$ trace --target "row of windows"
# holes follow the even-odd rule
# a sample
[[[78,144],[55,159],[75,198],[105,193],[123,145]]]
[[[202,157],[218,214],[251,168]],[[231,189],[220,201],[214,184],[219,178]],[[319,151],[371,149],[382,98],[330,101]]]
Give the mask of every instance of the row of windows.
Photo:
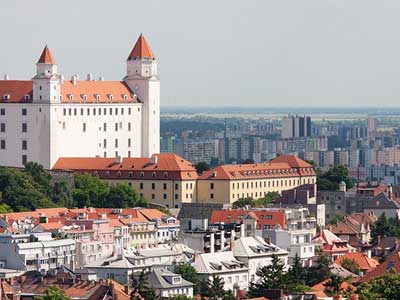
[[[116,140],[115,138],[114,143],[115,148],[118,148],[119,144],[119,140],[117,138]],[[132,138],[128,138],[127,143],[128,147],[131,147],[132,144],[131,139]],[[103,142],[103,148],[107,148],[107,139],[104,139]]]
[[[118,130],[123,128],[123,123],[121,122],[117,123],[115,123],[115,131],[117,132]],[[82,132],[86,132],[87,130],[87,123],[82,123]],[[129,133],[132,129],[132,125],[130,122],[128,124],[127,122],[127,126]],[[103,123],[103,131],[106,132],[107,130],[107,123]],[[66,122],[63,122],[62,125],[63,129],[66,129]]]
[[[6,131],[6,123],[0,123],[0,131],[1,133],[5,133]],[[27,123],[22,123],[21,130],[24,133],[26,133],[28,129],[28,127]]]
[[[6,140],[0,140],[0,150],[5,150],[6,148]],[[22,140],[21,143],[22,143],[21,148],[23,150],[27,150],[28,146],[28,144],[26,140]]]
[[[86,115],[108,115],[120,115],[118,114],[124,115],[126,109],[122,108],[108,108],[110,109],[104,108],[87,108],[86,111]],[[74,115],[75,116],[79,115],[78,114],[78,108],[64,108],[63,111],[63,115],[65,116],[69,115],[70,116]],[[80,115],[85,115],[85,109],[81,107],[80,111]],[[132,115],[132,108],[128,108],[127,111],[128,115]],[[138,107],[138,112],[140,112],[140,107]]]
[[[300,183],[300,179],[292,179],[286,180],[288,179],[282,180],[263,181],[257,182],[259,181],[251,182],[242,182],[241,187],[242,185],[242,189],[247,188],[253,188],[272,187],[277,187],[282,186],[280,187],[288,186],[292,186],[299,185]],[[240,189],[240,183],[233,183],[232,186],[233,191],[235,188]],[[308,178],[308,184],[312,184],[314,180],[312,178]],[[210,189],[214,189],[214,184],[210,182]]]
[[[265,197],[267,194],[267,192],[256,192],[254,193],[243,193],[242,192],[241,197],[239,193],[235,194],[233,192],[232,197],[233,198],[235,198],[235,195],[238,199],[242,198],[249,197],[253,198],[254,196],[257,200],[257,198]]]
[[[26,108],[22,108],[21,111],[21,115],[23,116],[27,116],[27,110]],[[1,108],[0,111],[0,115],[4,115],[2,116],[6,115],[6,110],[5,108]]]
[[[156,183],[152,182],[151,185],[151,189],[154,190],[156,189]],[[144,189],[144,183],[142,182],[140,182],[139,187],[140,189]],[[163,183],[163,188],[165,191],[168,187],[168,184],[167,183]],[[178,190],[179,188],[179,184],[177,183],[175,183],[175,190]],[[192,186],[192,183],[190,183],[190,186]],[[128,184],[131,185],[131,183]],[[185,185],[188,186],[188,184]]]

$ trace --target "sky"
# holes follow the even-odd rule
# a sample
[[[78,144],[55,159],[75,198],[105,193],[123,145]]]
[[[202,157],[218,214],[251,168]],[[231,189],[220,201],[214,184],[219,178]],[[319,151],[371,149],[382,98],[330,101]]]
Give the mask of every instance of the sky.
[[[49,46],[61,72],[68,78],[75,73],[84,79],[89,72],[96,78],[103,76],[107,80],[121,80],[126,73],[125,61],[138,36],[143,32],[159,62],[162,106],[191,106],[300,107],[316,106],[337,107],[349,106],[356,107],[400,107],[400,0],[386,0],[221,0],[70,0],[66,1],[42,0],[2,0],[0,4],[0,75],[9,74],[11,79],[28,79],[34,76],[36,62],[45,44]]]

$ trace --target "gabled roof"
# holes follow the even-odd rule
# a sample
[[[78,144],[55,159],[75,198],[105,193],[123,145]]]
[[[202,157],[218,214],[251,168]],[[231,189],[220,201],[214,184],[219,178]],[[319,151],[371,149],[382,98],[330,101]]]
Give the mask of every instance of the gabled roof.
[[[393,269],[398,273],[399,271],[400,273],[400,252],[396,251],[389,256],[388,256],[386,260],[374,269],[373,269],[369,272],[367,272],[364,276],[360,278],[359,283],[368,282],[376,277],[384,275],[388,270]]]
[[[46,45],[37,63],[46,64],[56,64],[54,59],[52,55],[50,50],[47,45]]]
[[[135,44],[128,58],[128,60],[142,59],[150,59],[154,61],[155,57],[147,41],[143,35],[141,34]]]
[[[381,192],[381,193],[369,200],[367,202],[364,206],[364,210],[369,209],[400,209],[400,204],[393,200],[388,197],[385,193]]]
[[[379,265],[379,262],[374,259],[369,257],[365,254],[363,253],[356,252],[352,253],[347,253],[337,259],[336,259],[335,263],[341,265],[344,259],[354,260],[358,265],[360,269],[360,270],[367,271],[371,270],[375,268]]]
[[[294,155],[283,155],[276,157],[277,158],[271,160],[272,163],[286,163],[290,165],[290,167],[295,168],[312,168],[312,165],[303,160],[302,160],[298,157]]]
[[[165,268],[159,267],[154,267],[153,270],[145,275],[146,277],[147,283],[152,286],[156,289],[172,289],[184,287],[193,287],[194,284],[182,278],[181,275],[177,274],[174,273]],[[171,277],[181,277],[181,279],[180,283],[172,283],[167,279]]]
[[[31,80],[0,80],[0,102],[15,103],[28,103],[32,102],[33,89],[33,85]],[[10,95],[8,100],[3,99],[4,95]],[[30,96],[27,98],[24,96]]]

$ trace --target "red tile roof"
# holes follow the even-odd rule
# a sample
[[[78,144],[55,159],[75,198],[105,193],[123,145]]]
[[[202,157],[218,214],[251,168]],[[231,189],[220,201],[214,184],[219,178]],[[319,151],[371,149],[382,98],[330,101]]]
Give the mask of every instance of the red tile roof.
[[[325,288],[324,284],[330,280],[328,279],[325,280],[313,286],[312,289],[315,293],[318,299],[322,298],[326,298],[329,297],[325,294],[324,290]],[[345,281],[341,284],[341,288],[344,290],[350,289],[354,291],[356,289],[353,286]]]
[[[285,163],[289,164],[292,168],[312,168],[312,165],[302,160],[298,157],[294,155],[282,155],[270,161],[273,163]]]
[[[115,158],[102,158],[98,157],[94,158],[59,158],[53,167],[53,170],[68,170],[82,173],[87,172],[94,172],[100,176],[100,178],[111,178],[116,179],[120,178],[143,179],[162,179],[166,180],[171,179],[197,179],[197,174],[195,169],[192,164],[180,157],[172,153],[162,153],[152,155],[158,159],[156,161],[149,158],[123,158],[121,162],[116,162]]]
[[[236,180],[258,178],[276,178],[287,177],[310,176],[316,176],[312,166],[295,156],[289,155],[284,155],[269,162],[253,164],[224,165],[218,166],[216,168],[203,172],[199,179],[210,180]]]
[[[147,41],[143,35],[141,34],[135,44],[127,60],[144,59],[155,59],[155,57]]]
[[[369,258],[366,254],[357,252],[353,253],[347,253],[340,257],[341,258],[336,259],[335,263],[341,265],[344,259],[354,260],[359,266],[360,270],[365,271],[369,271],[375,268],[379,265],[379,262],[372,258]]]
[[[46,45],[37,63],[48,64],[55,64],[55,61],[49,49]]]
[[[388,256],[386,260],[378,266],[367,273],[357,281],[359,283],[368,282],[377,277],[384,275],[388,270],[393,269],[398,273],[399,271],[400,273],[400,253],[399,251],[395,251],[389,256]]]
[[[222,222],[226,224],[233,223],[241,223],[243,219],[247,216],[257,219],[257,229],[265,229],[264,225],[269,225],[269,229],[276,225],[280,225],[282,228],[286,227],[285,214],[283,211],[256,210],[243,210],[239,209],[237,210],[213,210],[209,222],[210,224],[214,224]]]
[[[2,103],[6,102],[7,103],[32,103],[33,88],[32,81],[28,80],[0,80],[0,102]],[[9,95],[8,101],[3,98],[5,95]],[[24,97],[28,95],[30,97],[27,99]]]

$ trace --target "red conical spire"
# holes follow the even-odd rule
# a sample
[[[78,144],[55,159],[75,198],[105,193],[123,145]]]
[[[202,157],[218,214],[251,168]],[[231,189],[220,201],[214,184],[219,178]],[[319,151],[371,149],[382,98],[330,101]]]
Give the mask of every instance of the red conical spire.
[[[46,45],[37,63],[50,64],[55,64],[55,61],[49,49]]]
[[[141,59],[151,59],[151,60],[155,59],[155,57],[147,41],[142,34],[141,34],[135,44],[135,45],[128,58],[128,60]]]

